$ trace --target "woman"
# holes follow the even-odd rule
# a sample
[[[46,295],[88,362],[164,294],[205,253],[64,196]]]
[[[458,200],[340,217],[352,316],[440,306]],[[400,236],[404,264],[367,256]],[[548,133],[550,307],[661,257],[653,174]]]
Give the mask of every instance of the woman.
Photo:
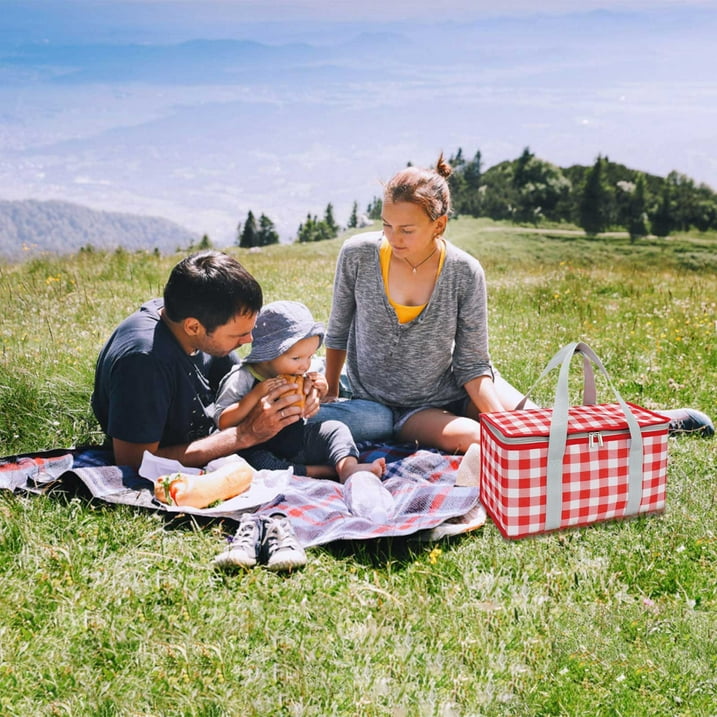
[[[383,202],[383,231],[360,234],[346,241],[338,258],[331,311],[326,336],[326,377],[329,389],[315,420],[341,420],[349,426],[357,442],[396,439],[462,454],[479,439],[479,412],[513,410],[523,395],[502,379],[492,367],[488,351],[487,296],[484,272],[478,260],[451,244],[444,236],[451,207],[448,179],[452,171],[441,155],[434,169],[407,168],[397,173],[385,187]],[[714,431],[710,418],[692,408],[661,412],[671,418],[671,432],[694,432],[710,436]],[[339,400],[340,378],[345,365],[353,399]]]
[[[452,170],[441,155],[434,171],[408,167],[397,174],[386,184],[383,202],[383,231],[357,235],[345,242],[338,259],[331,312],[326,337],[326,377],[329,385],[328,402],[338,398],[340,377],[344,364],[354,399],[347,402],[323,404],[318,415],[324,421],[329,414],[348,423],[358,440],[385,439],[393,432],[397,440],[431,446],[447,452],[464,452],[479,436],[478,414],[482,411],[499,411],[513,408],[522,395],[503,381],[497,381],[488,354],[487,305],[485,278],[481,263],[446,240],[444,235],[451,206],[447,179]]]

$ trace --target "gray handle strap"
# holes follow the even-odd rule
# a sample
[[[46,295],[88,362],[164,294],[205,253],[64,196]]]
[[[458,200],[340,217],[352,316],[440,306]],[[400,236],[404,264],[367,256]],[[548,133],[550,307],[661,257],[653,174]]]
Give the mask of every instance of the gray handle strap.
[[[552,358],[543,374],[560,364],[560,370],[553,408],[549,437],[546,496],[546,515],[545,530],[551,530],[559,527],[562,509],[562,466],[567,438],[569,401],[568,388],[569,369],[572,357],[578,352],[584,356],[584,366],[591,362],[597,366],[606,379],[624,413],[630,432],[630,447],[628,465],[629,471],[626,515],[637,513],[641,499],[643,452],[642,437],[639,425],[634,415],[612,383],[608,374],[599,358],[585,343],[575,342],[565,346]],[[594,376],[592,376],[592,387],[594,396]]]
[[[568,344],[555,354],[538,378],[516,406],[514,410],[522,410],[531,394],[534,389],[549,372],[562,363],[567,353],[571,358],[574,352],[569,349],[576,344]],[[583,405],[594,405],[596,402],[596,393],[595,380],[591,360],[585,355],[583,355]]]

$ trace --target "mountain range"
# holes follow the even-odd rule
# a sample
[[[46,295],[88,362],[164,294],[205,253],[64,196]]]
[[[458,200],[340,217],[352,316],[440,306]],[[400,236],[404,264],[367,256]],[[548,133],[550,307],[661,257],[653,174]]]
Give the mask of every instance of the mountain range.
[[[157,217],[149,217],[117,212],[98,211],[69,202],[28,200],[12,201],[0,200],[0,260],[12,261],[44,253],[70,253],[83,249],[113,250],[121,247],[128,250],[157,250],[163,253],[172,252],[179,248],[186,248],[198,239],[196,234],[169,220]]]

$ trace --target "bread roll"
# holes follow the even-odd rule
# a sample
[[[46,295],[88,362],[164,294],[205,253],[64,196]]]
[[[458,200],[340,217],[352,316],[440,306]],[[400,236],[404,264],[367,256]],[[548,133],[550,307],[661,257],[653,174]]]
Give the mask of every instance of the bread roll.
[[[288,382],[296,386],[296,391],[298,394],[298,400],[289,405],[295,405],[300,407],[303,411],[305,404],[305,399],[306,397],[303,390],[304,382],[304,375],[286,374],[281,374],[277,377],[285,379]]]

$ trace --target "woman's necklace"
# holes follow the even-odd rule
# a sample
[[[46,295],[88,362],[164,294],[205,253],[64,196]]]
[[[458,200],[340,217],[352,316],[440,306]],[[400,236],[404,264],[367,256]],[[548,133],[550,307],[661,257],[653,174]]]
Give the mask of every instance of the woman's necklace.
[[[427,257],[417,264],[413,265],[408,259],[409,258],[404,257],[404,259],[412,269],[412,273],[415,274],[417,273],[417,269],[425,263],[434,256],[434,255],[438,250],[439,246],[437,245],[431,253]]]

